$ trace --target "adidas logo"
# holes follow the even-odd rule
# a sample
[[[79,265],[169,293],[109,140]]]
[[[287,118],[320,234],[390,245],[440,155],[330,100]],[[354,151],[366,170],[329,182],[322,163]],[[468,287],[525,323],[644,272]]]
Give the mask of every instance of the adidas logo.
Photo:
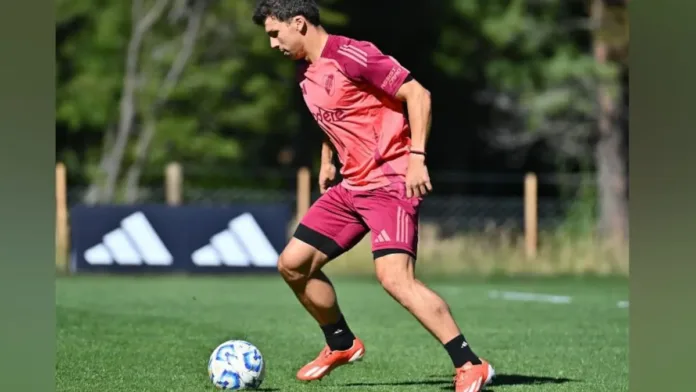
[[[245,213],[230,221],[227,229],[211,237],[209,244],[193,252],[191,257],[194,264],[203,267],[226,266],[242,267],[246,266],[267,267],[273,267],[277,265],[278,254],[256,221],[250,213]]]
[[[158,266],[168,266],[173,264],[173,257],[160,238],[150,223],[142,212],[136,212],[123,219],[120,227],[104,235],[102,242],[86,250],[84,256],[86,262],[92,265],[108,265],[117,264],[127,266],[145,265]]]
[[[387,232],[385,230],[381,230],[381,231],[375,239],[375,242],[378,243],[383,242],[387,242],[391,241],[391,239]]]

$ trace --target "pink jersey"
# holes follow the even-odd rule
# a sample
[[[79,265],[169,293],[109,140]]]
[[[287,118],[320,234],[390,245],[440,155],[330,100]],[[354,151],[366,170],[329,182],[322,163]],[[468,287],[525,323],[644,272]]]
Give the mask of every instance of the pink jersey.
[[[320,58],[311,64],[304,64],[300,69],[299,78],[305,101],[317,122],[328,136],[336,150],[342,166],[343,185],[348,189],[361,190],[375,189],[396,182],[404,182],[407,167],[410,142],[410,131],[402,102],[395,98],[395,94],[410,73],[392,57],[382,54],[378,48],[370,42],[354,40],[343,36],[330,35]]]

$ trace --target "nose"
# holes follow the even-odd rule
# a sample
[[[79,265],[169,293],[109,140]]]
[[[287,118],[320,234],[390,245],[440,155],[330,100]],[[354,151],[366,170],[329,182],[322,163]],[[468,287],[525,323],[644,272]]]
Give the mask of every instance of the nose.
[[[270,40],[270,45],[272,49],[278,49],[279,45],[278,39],[272,38]]]

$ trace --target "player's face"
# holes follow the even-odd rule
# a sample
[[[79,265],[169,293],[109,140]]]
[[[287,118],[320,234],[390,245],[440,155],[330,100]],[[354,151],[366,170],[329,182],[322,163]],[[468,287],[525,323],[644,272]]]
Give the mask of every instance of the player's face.
[[[270,39],[270,44],[272,48],[278,50],[285,55],[295,60],[305,57],[303,45],[302,22],[301,20],[294,19],[289,22],[284,22],[274,18],[268,17],[265,23],[265,29]]]

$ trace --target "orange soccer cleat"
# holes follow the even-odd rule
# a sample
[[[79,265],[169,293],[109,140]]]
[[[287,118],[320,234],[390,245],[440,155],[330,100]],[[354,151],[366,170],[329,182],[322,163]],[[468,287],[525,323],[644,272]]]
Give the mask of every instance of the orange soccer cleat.
[[[484,386],[490,383],[495,374],[494,370],[488,362],[481,360],[482,363],[478,365],[473,365],[470,361],[456,370],[456,374],[454,380],[455,392],[480,392]]]
[[[352,347],[346,350],[339,351],[335,350],[333,351],[327,346],[322,350],[317,358],[300,369],[296,376],[298,380],[307,381],[319,380],[328,374],[337,367],[359,361],[365,355],[365,348],[363,342],[359,339],[355,337]]]

